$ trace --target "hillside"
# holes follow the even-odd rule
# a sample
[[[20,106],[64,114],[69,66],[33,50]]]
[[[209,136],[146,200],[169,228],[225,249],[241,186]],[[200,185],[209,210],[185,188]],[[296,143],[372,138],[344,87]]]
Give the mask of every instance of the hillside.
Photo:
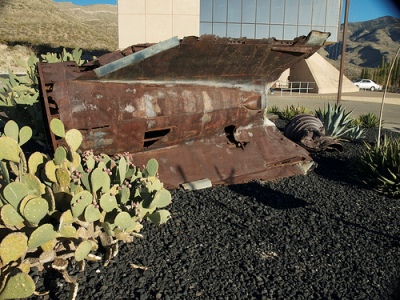
[[[15,62],[14,57],[25,59],[32,53],[44,53],[55,50],[55,48],[74,48],[78,47],[94,53],[95,55],[115,50],[117,49],[117,37],[118,33],[117,20],[117,7],[112,5],[77,6],[69,2],[57,3],[50,0],[0,0],[0,73],[10,69],[16,72],[24,71]]]
[[[346,64],[345,73],[350,77],[355,77],[359,76],[361,69],[365,67],[372,68],[379,67],[383,59],[388,62],[392,60],[395,56],[396,52],[400,45],[400,19],[388,16],[372,20],[363,22],[348,23],[348,38],[346,48],[345,60]],[[340,42],[326,47],[319,52],[328,59],[335,67],[339,67],[342,43]],[[343,35],[341,30],[340,37]]]
[[[96,55],[117,49],[118,22],[117,17],[117,7],[112,5],[77,6],[69,2],[56,3],[51,0],[0,0],[0,73],[8,70],[8,68],[17,72],[23,70],[19,68],[12,58],[19,57],[25,59],[32,53],[44,53],[48,51],[53,51],[57,48],[73,48],[78,47]],[[345,73],[350,78],[358,77],[363,67],[376,67],[380,65],[383,59],[389,60],[394,57],[400,43],[400,20],[392,17],[384,17],[364,22],[349,23],[349,32],[345,60],[346,64]],[[342,43],[340,42],[335,44],[327,46],[318,52],[326,57],[335,67],[339,68]]]

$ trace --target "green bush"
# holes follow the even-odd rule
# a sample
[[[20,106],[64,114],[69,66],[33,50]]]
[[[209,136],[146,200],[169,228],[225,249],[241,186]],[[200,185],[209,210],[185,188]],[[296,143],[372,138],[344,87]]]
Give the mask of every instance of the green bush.
[[[290,120],[291,119],[297,115],[301,114],[308,113],[308,111],[305,107],[298,105],[299,106],[289,105],[291,106],[286,106],[283,110],[278,113],[281,118],[286,120]]]
[[[268,106],[267,111],[267,113],[272,113],[276,114],[279,113],[279,108],[275,105],[273,106]]]
[[[366,128],[377,128],[379,125],[379,117],[374,114],[370,112],[370,113],[360,115],[358,118],[359,122],[361,127]]]
[[[358,169],[359,179],[370,186],[375,190],[379,192],[396,198],[400,198],[400,139],[393,139],[385,137],[379,147],[376,145],[365,144],[365,149],[360,158],[358,165]]]

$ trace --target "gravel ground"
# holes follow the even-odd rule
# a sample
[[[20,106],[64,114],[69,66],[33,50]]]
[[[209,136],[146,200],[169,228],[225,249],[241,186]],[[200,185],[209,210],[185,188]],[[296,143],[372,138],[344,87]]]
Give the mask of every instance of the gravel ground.
[[[85,272],[78,274],[80,285],[77,299],[297,299],[400,299],[400,242],[399,238],[400,202],[377,193],[358,183],[353,176],[355,172],[354,161],[362,149],[362,144],[345,143],[343,153],[321,153],[312,156],[319,166],[307,175],[288,178],[271,182],[253,182],[237,185],[215,187],[197,191],[173,190],[173,202],[170,209],[174,217],[164,226],[146,225],[143,231],[145,238],[121,247],[118,255],[107,268],[98,263],[88,263]],[[56,271],[48,270],[36,277],[38,290],[51,292],[45,299],[67,299],[69,287]],[[147,267],[147,270],[131,268],[132,263]],[[369,138],[374,135],[377,131],[369,131]]]

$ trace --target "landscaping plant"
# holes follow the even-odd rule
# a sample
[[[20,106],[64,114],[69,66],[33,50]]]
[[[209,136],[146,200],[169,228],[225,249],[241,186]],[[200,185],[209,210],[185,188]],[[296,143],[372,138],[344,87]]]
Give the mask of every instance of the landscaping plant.
[[[95,155],[91,150],[79,154],[78,149],[82,141],[82,135],[77,129],[71,129],[66,132],[61,121],[55,118],[49,125],[53,133],[64,139],[66,146],[56,148],[53,159],[44,153],[34,152],[28,159],[20,147],[31,138],[32,132],[29,127],[20,127],[12,120],[6,123],[0,141],[0,225],[1,229],[0,242],[0,299],[25,298],[35,293],[35,284],[29,273],[31,268],[35,267],[41,270],[48,265],[61,272],[66,281],[70,283],[70,299],[75,299],[78,288],[78,282],[68,274],[68,265],[73,261],[77,262],[83,271],[86,260],[101,260],[96,251],[101,244],[107,251],[104,257],[105,265],[117,254],[119,243],[129,243],[139,236],[143,221],[147,220],[155,224],[164,224],[170,217],[170,213],[164,209],[171,201],[171,196],[158,177],[158,162],[152,158],[142,169],[135,165],[129,152],[111,157],[105,154]]]
[[[297,107],[293,105],[289,105],[291,106],[286,106],[282,111],[278,113],[281,118],[285,120],[289,120],[291,119],[297,115],[301,114],[308,113],[307,109],[305,107],[298,105]]]
[[[384,137],[380,145],[376,144],[375,145],[365,144],[365,150],[362,154],[358,166],[360,180],[370,186],[375,190],[379,192],[395,198],[400,198],[400,139],[396,139]]]
[[[352,140],[361,139],[364,135],[363,129],[358,126],[354,127],[352,125],[352,120],[351,115],[352,111],[348,112],[345,111],[345,108],[340,105],[335,104],[335,106],[331,106],[329,102],[328,105],[324,106],[324,110],[319,109],[315,111],[316,118],[319,118],[324,125],[325,129],[325,134],[337,138],[344,138],[346,137]]]
[[[377,128],[379,125],[379,117],[373,113],[369,112],[370,113],[360,115],[358,119],[359,119],[360,123],[360,126],[364,128]]]

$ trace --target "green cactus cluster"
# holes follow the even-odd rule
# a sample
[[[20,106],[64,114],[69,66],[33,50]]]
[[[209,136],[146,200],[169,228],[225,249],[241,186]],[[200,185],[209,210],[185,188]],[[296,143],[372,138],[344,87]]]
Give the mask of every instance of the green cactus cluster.
[[[66,146],[61,146],[56,149],[52,158],[38,151],[31,154],[27,160],[21,147],[33,133],[24,127],[20,129],[15,122],[9,120],[0,139],[0,226],[3,230],[0,245],[0,299],[21,298],[31,295],[36,288],[28,273],[31,267],[43,268],[45,264],[73,259],[80,263],[93,257],[92,252],[97,250],[100,245],[109,250],[110,255],[115,254],[114,250],[119,242],[131,242],[140,233],[144,219],[156,224],[164,224],[170,217],[170,212],[164,208],[171,203],[171,195],[158,178],[158,162],[151,158],[146,165],[140,168],[134,164],[132,155],[128,153],[111,156],[104,154],[96,154],[92,151],[78,152],[83,137],[78,130],[73,129],[66,131],[61,121],[54,118],[49,125],[53,133],[64,139]],[[77,281],[70,279],[71,291],[76,292]],[[105,261],[109,261],[112,257],[105,257]]]

